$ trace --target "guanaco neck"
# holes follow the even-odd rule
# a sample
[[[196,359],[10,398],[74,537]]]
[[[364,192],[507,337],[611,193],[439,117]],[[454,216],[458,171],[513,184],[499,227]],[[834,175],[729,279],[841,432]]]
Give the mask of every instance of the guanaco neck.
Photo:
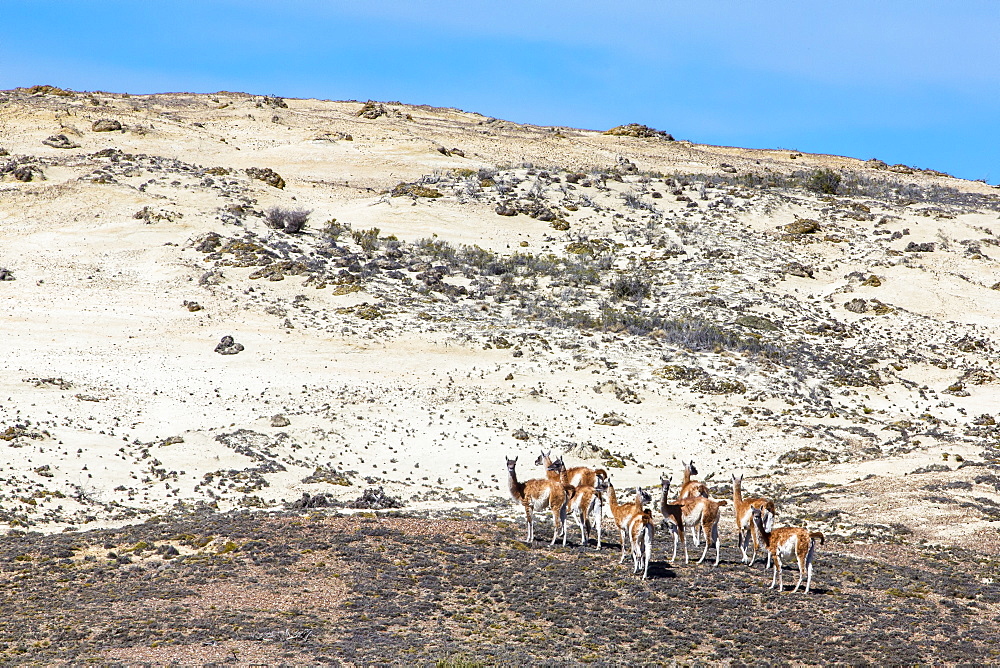
[[[661,500],[660,507],[661,513],[666,517],[669,513],[669,507],[668,499],[670,484],[669,482],[664,482],[666,483],[661,484]]]
[[[752,516],[753,522],[757,529],[763,543],[766,547],[770,549],[772,532],[767,531],[764,527],[762,518],[759,513],[754,513]]]
[[[525,484],[518,482],[515,471],[513,469],[509,469],[509,490],[513,498],[520,501],[524,499]]]
[[[743,507],[743,499],[741,487],[742,477],[738,478],[734,478],[733,487],[733,493],[734,505],[738,511],[740,509]]]
[[[609,483],[607,487],[608,499],[609,506],[613,514],[617,514],[618,509],[620,506],[618,502],[616,492],[614,487]]]

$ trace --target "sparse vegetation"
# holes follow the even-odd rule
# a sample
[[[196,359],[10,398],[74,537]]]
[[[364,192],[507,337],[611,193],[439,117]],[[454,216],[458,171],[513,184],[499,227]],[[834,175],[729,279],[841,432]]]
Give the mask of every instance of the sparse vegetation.
[[[303,209],[289,209],[277,206],[268,209],[265,215],[265,221],[270,228],[281,230],[290,234],[297,234],[303,231],[310,215],[311,211]]]

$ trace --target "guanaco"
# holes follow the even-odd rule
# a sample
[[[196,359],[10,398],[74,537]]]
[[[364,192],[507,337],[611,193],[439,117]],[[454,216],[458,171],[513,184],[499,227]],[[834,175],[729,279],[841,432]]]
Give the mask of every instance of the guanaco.
[[[661,495],[660,510],[663,517],[663,527],[673,535],[673,552],[670,562],[676,561],[678,542],[683,543],[685,564],[689,563],[689,557],[686,538],[684,531],[683,508],[681,504],[668,502],[671,477],[661,475]]]
[[[607,491],[608,479],[599,475],[596,479],[596,486],[583,485],[574,487],[566,483],[567,474],[564,462],[561,457],[546,468],[550,475],[554,472],[560,476],[560,480],[565,488],[572,490],[568,506],[568,514],[578,522],[581,530],[581,546],[585,547],[589,545],[589,539],[593,525],[592,518],[596,518],[597,541],[596,549],[600,550],[602,546],[602,523],[604,504],[603,494]]]
[[[620,533],[621,545],[621,552],[620,563],[625,563],[626,549],[630,542],[629,528],[634,517],[643,513],[644,494],[638,489],[635,501],[619,504],[614,486],[609,481],[607,484],[608,506]]]
[[[564,547],[566,543],[566,528],[565,524],[568,499],[563,485],[559,481],[554,482],[547,479],[532,479],[522,482],[518,482],[515,470],[517,456],[513,459],[506,458],[507,467],[509,476],[509,490],[513,499],[520,502],[524,507],[527,524],[527,541],[530,546],[534,539],[533,512],[541,512],[547,509],[551,510],[554,524],[553,537],[549,545],[554,545],[561,529]]]
[[[569,484],[575,487],[587,486],[594,487],[598,487],[598,479],[602,478],[606,480],[608,476],[607,472],[603,469],[594,469],[584,466],[579,466],[571,468],[566,468],[563,462],[563,471],[560,475],[554,476],[549,468],[553,463],[550,450],[547,454],[543,450],[537,459],[536,457],[535,466],[545,466],[549,478],[560,477],[564,483]],[[560,457],[557,461],[560,461],[564,458]]]
[[[648,572],[652,551],[652,540],[654,527],[651,510],[644,510],[632,517],[629,522],[629,531],[633,561],[633,574],[642,573],[642,579],[648,579]],[[641,500],[642,491],[637,489],[637,502]]]
[[[755,562],[759,539],[753,530],[751,514],[751,509],[756,508],[768,511],[772,516],[776,514],[774,502],[768,499],[759,497],[744,497],[742,493],[742,475],[732,474],[733,496],[736,526],[738,533],[738,544],[742,554],[742,563],[748,563],[751,567]],[[768,553],[768,562],[766,567],[770,567],[770,553]],[[750,545],[752,541],[752,555],[750,551]]]
[[[769,515],[769,511],[764,511],[752,506],[751,511],[752,520],[764,545],[773,557],[773,576],[770,588],[774,588],[777,582],[779,593],[783,588],[783,580],[782,571],[783,561],[790,561],[793,555],[797,561],[799,572],[799,579],[792,593],[797,592],[805,574],[806,578],[805,594],[809,592],[813,570],[812,564],[815,554],[815,541],[825,544],[825,535],[820,532],[812,532],[800,527],[784,527],[767,530],[774,516],[764,518],[763,515]]]
[[[696,563],[702,563],[707,555],[708,549],[714,544],[716,552],[714,565],[718,566],[720,558],[720,549],[718,537],[719,508],[727,504],[726,500],[715,500],[705,497],[698,496],[675,500],[675,503],[681,506],[684,526],[691,527],[695,546],[700,546],[698,530],[702,532],[705,538],[705,546],[702,556]]]

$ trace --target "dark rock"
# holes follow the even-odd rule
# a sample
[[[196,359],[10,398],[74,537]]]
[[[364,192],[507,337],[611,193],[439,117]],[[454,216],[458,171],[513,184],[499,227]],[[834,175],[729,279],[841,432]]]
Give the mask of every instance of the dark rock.
[[[288,426],[291,424],[289,419],[285,416],[280,414],[276,414],[271,419],[271,426],[279,428]]]
[[[118,131],[122,129],[122,125],[119,121],[112,119],[100,119],[93,122],[92,127],[92,131],[97,132],[101,132]]]
[[[805,278],[814,278],[814,274],[812,268],[797,262],[790,262],[784,266],[785,273],[795,276]]]
[[[913,242],[909,242],[904,250],[907,252],[935,252],[935,244],[931,242],[919,243]]]
[[[283,189],[286,184],[283,178],[270,168],[260,168],[250,167],[245,170],[248,176],[253,179],[260,180],[267,184],[279,189]]]
[[[59,134],[57,135],[51,136],[42,141],[43,144],[54,148],[65,149],[79,148],[79,145],[72,141],[64,134]]]
[[[849,311],[856,313],[864,313],[869,310],[866,300],[859,298],[854,298],[844,304],[844,308]]]
[[[244,345],[235,342],[232,336],[227,335],[222,338],[219,344],[215,347],[215,352],[224,355],[234,355],[244,350]]]
[[[6,268],[0,267],[0,281],[11,281],[15,280],[15,278],[12,271]]]

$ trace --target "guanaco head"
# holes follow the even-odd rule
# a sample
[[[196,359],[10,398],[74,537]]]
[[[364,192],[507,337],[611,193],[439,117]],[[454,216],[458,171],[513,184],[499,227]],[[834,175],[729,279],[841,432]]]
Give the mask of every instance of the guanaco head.
[[[636,487],[636,493],[635,502],[640,508],[646,504],[652,501],[651,495],[640,487]]]
[[[547,465],[546,462],[547,461],[551,462],[550,456],[551,454],[551,449],[548,453],[541,451],[540,455],[536,458],[535,463],[536,466]]]
[[[751,513],[752,519],[757,528],[767,534],[771,533],[773,529],[774,515],[765,509],[764,511],[756,507],[751,507]]]
[[[662,494],[665,498],[669,494],[669,490],[671,483],[673,477],[663,474],[660,479],[661,483]]]
[[[517,460],[517,455],[514,459],[506,458],[506,463],[509,474],[515,474],[515,468]]]
[[[562,456],[554,461],[551,462],[546,468],[547,471],[551,471],[559,473],[563,473],[566,469]]]
[[[689,462],[684,464],[685,471],[691,476],[698,475],[698,471],[695,466],[693,460]]]
[[[594,487],[595,491],[600,492],[606,492],[610,483],[608,478],[601,476],[597,476]]]
[[[741,485],[741,484],[743,476],[741,473],[740,475],[732,474],[732,476],[731,476],[734,487]]]

